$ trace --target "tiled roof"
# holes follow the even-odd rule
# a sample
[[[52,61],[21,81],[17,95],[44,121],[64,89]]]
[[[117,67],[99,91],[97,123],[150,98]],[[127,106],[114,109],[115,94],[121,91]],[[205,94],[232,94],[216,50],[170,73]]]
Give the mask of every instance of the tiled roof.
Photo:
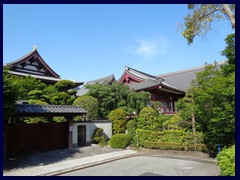
[[[91,81],[86,82],[86,85],[101,84],[112,84],[113,81],[116,81],[114,74],[101,78]],[[90,91],[83,86],[82,88],[78,88],[74,89],[77,91],[77,96],[81,96],[87,94],[88,91]]]
[[[165,82],[172,85],[173,86],[177,87],[177,88],[182,90],[185,91],[191,86],[191,81],[195,79],[196,77],[196,73],[200,72],[204,70],[205,66],[200,66],[196,67],[179,71],[174,72],[160,75],[157,77],[160,77],[164,79],[164,83]],[[219,67],[227,63],[225,62],[218,62],[217,65]]]
[[[17,72],[9,70],[8,72],[11,74],[16,75],[28,77],[26,76],[30,76],[37,79],[50,81],[57,82],[63,80],[64,80],[64,79],[52,77],[39,75],[35,75],[21,72]],[[75,83],[77,87],[78,86],[79,86],[83,84],[83,82],[80,82],[69,80]]]
[[[12,62],[6,64],[6,65],[10,65],[11,67],[12,68],[16,66],[21,63],[25,62],[35,56],[39,58],[38,59],[43,66],[50,72],[52,77],[59,78],[60,76],[54,71],[53,70],[51,67],[50,68],[46,62],[45,62],[36,49],[34,49],[34,50],[30,52],[22,57]]]
[[[152,80],[156,80],[161,81],[163,80],[159,77],[148,74],[135,69],[131,68],[127,66],[125,66],[125,72],[130,74],[136,77],[145,81]],[[125,74],[124,72],[123,76]],[[120,80],[122,77],[119,79]]]
[[[149,81],[139,83],[135,83],[125,84],[128,85],[131,89],[132,87],[135,91],[139,91],[144,89],[148,89],[153,87],[160,86],[161,84],[160,82],[156,81],[149,80]]]
[[[65,115],[68,114],[70,115],[73,114],[77,115],[76,114],[82,115],[80,114],[85,114],[88,112],[83,109],[77,106],[65,105],[44,105],[26,104],[15,104],[16,110],[18,114],[24,113],[22,114],[35,114],[33,113],[40,114],[60,114],[58,115],[65,114]]]
[[[132,88],[136,91],[144,90],[154,88],[160,88],[161,86],[173,91],[170,92],[175,92],[181,94],[182,94],[185,92],[181,90],[176,87],[173,86],[163,81],[163,82],[148,80],[150,81],[147,81],[139,83],[135,83],[125,84],[127,85],[131,88]]]
[[[114,74],[101,78],[91,81],[86,82],[86,84],[98,84],[96,83],[102,84],[106,83],[107,84],[111,84],[115,79],[116,81]]]

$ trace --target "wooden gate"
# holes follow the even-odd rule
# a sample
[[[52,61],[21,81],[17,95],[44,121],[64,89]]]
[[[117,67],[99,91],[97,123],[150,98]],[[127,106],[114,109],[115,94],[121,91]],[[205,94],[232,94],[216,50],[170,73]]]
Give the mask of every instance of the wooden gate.
[[[8,127],[7,149],[7,155],[11,155],[20,153],[36,151],[42,150],[46,150],[62,148],[67,147],[67,124],[66,122],[62,123],[57,123],[51,122],[53,123],[49,123],[27,124],[9,124]]]
[[[82,125],[78,126],[78,146],[85,146],[86,144],[86,125]]]

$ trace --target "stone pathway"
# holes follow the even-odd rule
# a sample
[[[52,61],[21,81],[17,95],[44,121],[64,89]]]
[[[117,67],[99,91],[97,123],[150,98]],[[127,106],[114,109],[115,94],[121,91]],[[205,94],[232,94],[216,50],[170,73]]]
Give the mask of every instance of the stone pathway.
[[[31,167],[47,165],[63,161],[74,159],[82,158],[111,152],[122,151],[122,149],[115,149],[110,147],[104,146],[106,147],[101,147],[97,145],[93,144],[94,145],[81,147],[70,149],[61,149],[52,151],[40,152],[35,153],[16,156],[10,157],[8,157],[6,162],[4,166],[4,171],[14,171],[18,169],[21,169]]]

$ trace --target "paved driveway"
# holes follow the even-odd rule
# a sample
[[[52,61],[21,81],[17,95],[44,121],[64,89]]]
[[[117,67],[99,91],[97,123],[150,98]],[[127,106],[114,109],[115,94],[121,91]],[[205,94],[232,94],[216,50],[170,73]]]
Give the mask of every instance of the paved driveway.
[[[215,176],[219,175],[219,169],[214,160],[206,160],[199,158],[181,158],[181,156],[174,156],[172,157],[164,155],[141,155],[143,156],[138,156],[122,159],[104,164],[99,165],[75,171],[64,174],[61,176]]]

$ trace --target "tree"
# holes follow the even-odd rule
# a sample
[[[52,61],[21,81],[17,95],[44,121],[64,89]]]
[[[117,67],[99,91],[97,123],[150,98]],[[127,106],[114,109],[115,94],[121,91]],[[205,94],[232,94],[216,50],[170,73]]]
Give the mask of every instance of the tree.
[[[189,3],[188,8],[191,12],[184,18],[185,22],[184,23],[185,29],[182,33],[182,34],[187,40],[189,45],[190,44],[191,44],[196,36],[204,36],[211,30],[211,26],[214,21],[216,21],[224,19],[229,19],[231,23],[233,29],[235,29],[235,5],[233,4],[190,4]]]
[[[128,114],[132,114],[135,111],[137,114],[144,106],[145,108],[150,99],[150,95],[149,92],[136,92],[127,86],[123,84],[118,84],[117,83],[110,85],[106,84],[102,84],[88,85],[85,87],[89,89],[87,95],[94,97],[98,99],[99,107],[99,113],[100,117],[107,117],[110,112],[111,111],[115,109],[120,108],[124,109]]]
[[[204,71],[198,73],[197,78],[193,81],[192,86],[192,91],[196,109],[196,115],[198,122],[201,126],[201,130],[204,134],[204,140],[208,145],[210,150],[215,154],[217,150],[217,144],[221,144],[223,146],[229,146],[235,143],[235,74],[234,72],[226,76],[222,70],[217,68],[215,64],[206,66]]]
[[[225,74],[226,75],[227,75],[234,72],[235,70],[235,34],[229,34],[225,39],[226,45],[225,49],[221,52],[223,56],[225,56],[228,60],[228,64],[224,66],[223,70]]]
[[[177,108],[180,109],[180,116],[185,120],[191,119],[192,129],[193,136],[194,142],[194,150],[196,150],[197,138],[197,136],[196,131],[197,133],[196,126],[196,121],[195,116],[196,112],[196,108],[194,100],[193,93],[191,90],[191,88],[189,88],[186,92],[185,96],[177,102]]]
[[[73,105],[79,106],[80,107],[86,110],[87,111],[87,115],[85,117],[81,116],[82,117],[86,119],[84,120],[97,120],[98,118],[98,102],[96,98],[89,96],[82,96],[78,97],[78,98],[74,100]]]

